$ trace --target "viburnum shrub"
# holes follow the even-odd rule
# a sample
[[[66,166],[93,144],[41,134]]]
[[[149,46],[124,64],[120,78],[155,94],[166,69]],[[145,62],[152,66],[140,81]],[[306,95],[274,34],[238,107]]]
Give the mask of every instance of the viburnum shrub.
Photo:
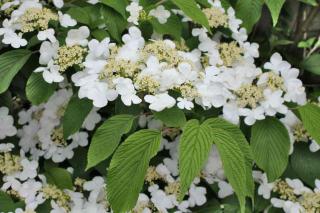
[[[320,39],[318,29],[309,32],[309,28],[319,15],[320,7],[316,0],[292,1],[276,0],[69,0],[1,0],[0,5],[1,24],[0,36],[0,212],[29,213],[94,213],[211,212],[257,212],[320,213],[320,134],[319,81]],[[288,8],[298,5],[296,18],[286,16],[294,13]]]

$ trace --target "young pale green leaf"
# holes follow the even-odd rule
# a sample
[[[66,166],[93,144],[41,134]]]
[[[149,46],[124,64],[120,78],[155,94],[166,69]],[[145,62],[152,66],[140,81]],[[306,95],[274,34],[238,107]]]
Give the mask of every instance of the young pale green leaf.
[[[62,168],[54,167],[47,169],[47,172],[46,170],[45,175],[49,184],[52,184],[56,186],[61,189],[68,189],[72,190],[73,188],[73,184],[71,174],[66,170]]]
[[[285,0],[266,0],[266,2],[265,2],[268,7],[272,17],[273,22],[273,26],[276,26],[281,10],[285,2]]]
[[[244,154],[240,148],[239,149],[238,143],[228,132],[222,129],[211,129],[211,133],[213,141],[216,145],[222,161],[225,174],[228,180],[236,194],[238,198],[241,210],[241,213],[244,213],[245,209],[245,199],[247,192],[246,187],[247,189],[246,183],[247,185],[246,176],[246,165],[245,158]]]
[[[187,0],[189,1],[183,0],[170,0],[175,4],[189,17],[194,21],[199,24],[203,25],[205,27],[210,31],[210,28],[207,17],[205,15],[197,5],[198,4],[194,1],[196,0]]]
[[[145,176],[149,165],[149,161],[156,155],[160,147],[161,141],[161,133],[157,130],[148,130],[144,129],[134,133],[127,138],[124,143],[122,143],[116,151],[111,161],[108,172],[107,177],[108,188],[107,189],[107,196],[113,210],[117,213],[124,213],[129,211],[135,206],[140,192],[143,186]]]
[[[48,84],[43,78],[41,73],[32,73],[27,82],[26,89],[26,95],[29,101],[34,105],[38,105],[47,101],[51,96],[54,92],[57,86],[56,84]]]
[[[307,131],[315,141],[319,144],[320,144],[320,107],[316,106],[318,105],[308,103],[308,104],[305,105],[298,108],[298,110],[302,120],[304,126]]]
[[[14,77],[27,61],[31,55],[31,51],[23,49],[19,49],[17,50],[12,50],[4,53],[0,55],[0,94],[6,91],[8,88],[11,82]]]
[[[262,9],[263,3],[264,5],[264,0],[239,0],[236,5],[236,9],[235,7],[236,12],[236,16],[239,18],[243,21],[243,25],[247,30],[248,33],[251,32],[253,26],[257,23],[261,16]]]
[[[254,197],[254,183],[252,173],[253,160],[253,156],[248,142],[242,132],[237,126],[232,124],[221,118],[212,118],[207,120],[203,123],[208,125],[212,128],[219,129],[221,129],[225,131],[232,137],[234,141],[236,141],[238,146],[242,152],[245,158],[246,172],[246,196],[248,196],[252,198]]]
[[[179,145],[179,168],[181,185],[180,196],[181,200],[189,188],[194,179],[198,176],[205,163],[208,158],[212,145],[211,135],[210,132],[211,128],[207,125],[200,125],[198,120],[189,120],[186,124],[183,130],[183,133],[180,140]]]
[[[308,71],[317,75],[320,75],[320,54],[314,54],[305,59],[302,63],[302,68]]]
[[[258,166],[266,172],[268,177],[268,181],[271,182],[275,180],[282,175],[285,170],[288,163],[290,145],[290,141],[288,132],[285,126],[276,118],[269,117],[264,120],[256,122],[252,128],[251,141],[251,146],[254,158],[254,160]]]
[[[117,147],[123,134],[125,134],[129,132],[132,126],[134,119],[134,115],[117,115],[112,117],[106,121],[98,128],[94,134],[89,148],[88,155],[88,160],[87,169],[88,169],[96,165],[102,161],[108,158],[114,151]]]
[[[300,144],[300,143],[295,145],[293,155],[292,153],[290,163],[293,169],[295,174],[302,180],[308,184],[308,185],[313,186],[315,185],[315,180],[319,178],[320,176],[320,169],[319,164],[320,160],[320,156],[318,152],[310,152],[309,147],[305,144]]]
[[[71,135],[77,132],[82,127],[83,123],[87,116],[90,112],[93,106],[91,101],[87,99],[80,99],[76,96],[73,96],[70,100],[68,104],[62,120],[64,138],[66,139]]]
[[[104,4],[112,8],[122,15],[124,19],[125,17],[125,20],[127,16],[126,13],[126,8],[128,4],[129,3],[125,0],[103,0],[99,1],[103,4]]]
[[[182,29],[182,25],[179,18],[175,15],[172,14],[165,24],[160,24],[157,19],[154,18],[150,20],[150,22],[152,25],[155,31],[161,34],[167,34],[171,36],[176,40],[180,40],[181,39]]]
[[[173,107],[173,108],[162,110],[164,111],[158,112],[154,112],[154,115],[156,119],[160,120],[168,127],[182,127],[185,125],[186,121],[186,117],[183,111],[180,109],[176,107]]]

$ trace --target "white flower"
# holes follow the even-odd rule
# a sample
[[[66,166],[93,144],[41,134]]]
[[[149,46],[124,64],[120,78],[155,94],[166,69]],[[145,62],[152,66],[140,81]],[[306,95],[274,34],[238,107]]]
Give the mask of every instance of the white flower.
[[[53,0],[53,3],[56,8],[62,8],[64,4],[64,1],[62,0]]]
[[[146,95],[144,98],[144,100],[148,103],[150,103],[149,108],[152,110],[160,112],[166,108],[170,108],[174,106],[176,102],[175,99],[171,97],[171,96],[166,93],[160,93],[162,94],[150,95]]]
[[[274,53],[271,57],[270,62],[265,63],[264,66],[265,69],[271,70],[277,73],[281,72],[279,71],[284,71],[290,69],[291,65],[287,62],[282,60],[282,58],[280,54],[278,53]]]
[[[128,78],[124,78],[120,77],[120,78],[115,79],[114,78],[113,83],[116,84],[116,91],[121,95],[121,99],[123,103],[127,106],[130,106],[132,103],[135,104],[141,103],[142,100],[136,95],[136,93],[132,80]]]
[[[232,186],[228,183],[224,181],[219,181],[218,184],[219,189],[218,193],[218,197],[220,198],[224,198],[229,196],[233,194],[234,192]]]
[[[88,27],[84,26],[83,26],[78,29],[75,29],[69,30],[68,35],[67,33],[66,44],[69,46],[78,45],[82,46],[86,46],[88,43],[87,37],[88,38],[90,34],[90,31]]]
[[[245,118],[244,120],[246,124],[250,126],[254,124],[256,121],[257,120],[261,120],[265,119],[264,110],[264,108],[260,106],[260,107],[255,108],[253,109],[245,108],[241,108],[239,109],[239,113],[241,116],[245,116]]]
[[[150,16],[153,16],[157,18],[159,22],[159,23],[164,24],[168,21],[167,20],[170,16],[171,15],[169,11],[165,9],[166,8],[162,5],[159,5],[156,9],[152,9],[149,13]]]
[[[139,3],[132,1],[134,2],[131,2],[126,8],[126,12],[127,10],[130,14],[130,15],[127,20],[127,21],[136,25],[138,25],[138,23],[140,12],[141,11],[143,10],[143,7],[138,4]]]
[[[288,110],[288,108],[282,103],[284,103],[284,99],[282,97],[283,91],[279,90],[273,91],[270,89],[265,89],[263,93],[264,95],[265,100],[263,101],[262,101],[261,105],[262,105],[265,111],[266,115],[273,116],[278,112],[282,114],[286,114]]]
[[[98,0],[87,0],[88,3],[93,4],[93,5],[98,3],[100,1]]]
[[[312,152],[316,152],[320,150],[320,145],[314,140],[312,140],[311,144],[309,146],[309,150]]]
[[[311,190],[303,185],[302,181],[301,181],[298,179],[292,179],[286,178],[286,181],[289,186],[294,189],[294,193],[298,195],[300,195],[304,193],[311,192]]]
[[[14,136],[17,132],[17,130],[15,126],[14,125],[14,121],[13,117],[9,115],[9,109],[6,107],[0,107],[0,140],[1,140],[9,136],[9,137]]]
[[[268,183],[268,181],[266,173],[263,173],[259,171],[253,171],[254,180],[260,184],[258,188],[258,194],[262,196],[265,199],[270,199],[271,193],[274,187],[274,183]]]
[[[176,199],[174,195],[167,195],[163,190],[159,189],[159,187],[156,183],[148,188],[149,193],[150,191],[151,196],[151,200],[152,202],[159,211],[164,212],[168,212],[167,209],[170,209],[174,207],[175,205]]]
[[[196,185],[192,184],[189,190],[189,200],[188,198],[189,206],[192,207],[204,205],[207,200],[206,197],[206,188],[202,187],[194,186]]]
[[[95,128],[96,124],[100,122],[101,121],[101,117],[99,113],[97,112],[98,108],[93,108],[88,115],[84,121],[82,127],[90,131],[91,131]]]
[[[40,54],[39,63],[42,65],[47,65],[57,54],[57,53],[59,47],[59,43],[57,42],[55,42],[43,41],[40,47]]]
[[[61,82],[65,79],[64,78],[59,71],[59,66],[53,64],[53,61],[50,61],[47,67],[41,67],[37,68],[34,72],[42,72],[43,77],[46,82],[52,84],[50,83],[57,82]]]
[[[77,24],[76,20],[72,18],[69,14],[64,14],[60,11],[58,11],[60,25],[63,27],[66,27],[64,28],[75,26]]]
[[[278,208],[282,208],[283,209],[285,213],[298,213],[305,212],[304,208],[298,203],[295,203],[291,201],[285,201],[277,198],[273,198],[271,199],[271,203],[274,207]]]
[[[51,28],[43,31],[39,31],[38,36],[37,34],[37,38],[41,41],[47,40],[47,39],[51,42],[53,43],[57,41],[55,35],[54,37],[55,32],[53,28],[52,30]]]
[[[3,35],[2,43],[6,44],[10,44],[13,48],[19,48],[27,45],[27,40],[23,38],[21,34],[19,35],[12,31],[13,32],[2,33],[0,27],[0,35]]]
[[[0,153],[1,153],[4,152],[2,153],[11,152],[14,147],[14,145],[10,143],[1,143],[0,146]]]
[[[177,106],[181,109],[185,109],[190,110],[195,107],[194,106],[193,102],[186,99],[187,98],[182,98],[181,97],[177,98],[178,103],[177,104]]]
[[[306,104],[307,100],[306,96],[305,89],[301,80],[299,79],[298,78],[299,74],[299,70],[294,68],[290,68],[292,69],[281,70],[281,75],[284,81],[284,85],[286,89],[284,99],[288,102],[292,101],[293,102],[300,104],[298,105],[302,105]]]

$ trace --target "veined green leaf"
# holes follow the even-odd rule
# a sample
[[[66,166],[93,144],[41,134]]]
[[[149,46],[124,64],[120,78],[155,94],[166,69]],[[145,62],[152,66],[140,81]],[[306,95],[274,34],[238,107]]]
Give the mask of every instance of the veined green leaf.
[[[285,126],[276,118],[269,117],[264,120],[256,122],[252,128],[251,142],[251,146],[254,158],[257,165],[267,173],[268,179],[271,182],[275,180],[282,175],[286,168],[288,163],[290,145],[290,141],[288,132]]]
[[[12,50],[4,53],[0,55],[0,94],[6,91],[8,88],[11,82],[14,77],[19,71],[27,61],[31,55],[31,51],[23,49],[20,49],[16,50]]]
[[[307,131],[315,141],[319,144],[320,144],[320,107],[316,106],[318,105],[308,103],[304,106],[299,107],[298,110],[302,120],[303,124],[303,125]]]
[[[122,143],[115,153],[111,161],[107,176],[107,181],[108,185],[107,192],[107,196],[113,210],[118,213],[124,213],[129,211],[135,206],[140,192],[143,186],[144,180],[151,158],[155,156],[160,148],[161,138],[160,132],[156,130],[141,130],[129,136],[124,143]]]
[[[212,118],[207,120],[203,123],[208,125],[212,128],[219,129],[221,129],[227,132],[233,139],[233,140],[237,142],[237,146],[239,147],[243,154],[245,158],[246,172],[246,196],[248,196],[252,198],[254,197],[254,183],[252,173],[253,160],[253,156],[248,142],[245,137],[241,131],[237,126],[232,124],[221,118]]]
[[[205,163],[208,158],[212,146],[211,129],[209,126],[204,124],[200,125],[198,120],[191,120],[186,123],[179,144],[179,168],[181,184],[180,197],[182,199],[189,188],[194,179],[198,176]]]
[[[245,199],[247,192],[246,187],[247,183],[246,178],[246,166],[245,157],[243,153],[239,147],[237,141],[233,139],[227,131],[220,129],[212,129],[211,132],[213,141],[216,145],[222,161],[223,165],[224,171],[228,180],[236,194],[240,203],[241,213],[245,213]]]
[[[88,155],[88,162],[87,169],[88,169],[96,165],[102,161],[106,159],[114,152],[118,145],[123,134],[125,134],[129,132],[131,128],[134,119],[134,115],[117,115],[110,118],[106,121],[98,128],[94,134],[89,148]]]
[[[49,184],[52,184],[63,190],[64,189],[68,189],[72,190],[73,188],[73,184],[71,174],[66,170],[62,168],[54,167],[50,168],[45,172],[45,175]]]
[[[26,95],[28,99],[32,104],[37,105],[38,105],[47,101],[51,96],[54,92],[57,86],[56,84],[50,84],[46,82],[43,78],[41,73],[35,73],[33,72],[29,78],[27,82],[26,89]]]

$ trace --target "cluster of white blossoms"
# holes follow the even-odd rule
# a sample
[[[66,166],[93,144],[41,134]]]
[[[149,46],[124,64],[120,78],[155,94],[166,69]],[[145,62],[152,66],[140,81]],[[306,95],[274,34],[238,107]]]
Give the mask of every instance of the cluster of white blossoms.
[[[12,116],[10,115],[9,114],[9,109],[5,107],[0,107],[0,140],[4,139],[7,137],[14,136],[17,132],[17,130],[15,126],[14,125],[14,120]]]
[[[296,178],[296,179],[285,178],[285,180],[279,179],[274,182],[270,183],[268,182],[266,174],[259,171],[254,171],[253,175],[256,182],[259,183],[258,192],[259,195],[263,196],[264,199],[270,199],[271,204],[275,208],[281,208],[286,213],[297,213],[304,212],[309,213],[320,212],[320,180],[316,178],[314,185],[315,185],[314,189],[310,189],[309,187],[305,186],[301,180]]]
[[[70,136],[69,138],[65,139],[63,135],[62,118],[68,102],[72,95],[72,91],[69,89],[60,89],[52,95],[48,102],[39,106],[32,106],[29,110],[24,110],[19,113],[19,124],[24,126],[17,131],[20,138],[19,145],[24,152],[29,153],[33,159],[39,159],[39,157],[43,157],[46,159],[51,159],[55,162],[61,162],[67,159],[71,159],[75,153],[72,151],[78,147],[84,147],[88,145],[88,133],[85,131],[80,131]],[[88,115],[83,124],[83,129],[90,131],[94,129],[96,124],[101,120],[101,116],[97,113],[97,109],[95,107]]]

